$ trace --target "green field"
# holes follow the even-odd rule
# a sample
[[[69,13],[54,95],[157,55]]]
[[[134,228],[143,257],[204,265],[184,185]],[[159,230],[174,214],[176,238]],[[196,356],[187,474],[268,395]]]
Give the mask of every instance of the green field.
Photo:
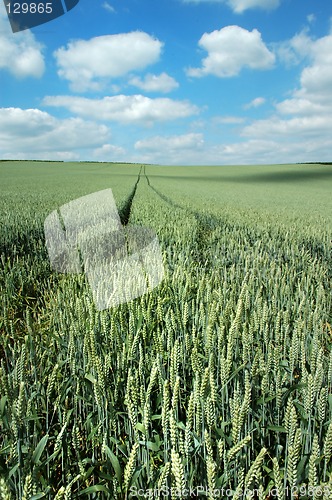
[[[0,301],[0,499],[137,498],[188,498],[192,497],[245,499],[332,498],[332,245],[332,165],[297,165],[186,167],[96,163],[15,162],[0,161]],[[123,224],[147,226],[157,232],[163,256],[165,279],[147,295],[105,311],[97,311],[84,275],[62,274],[51,271],[44,239],[44,221],[47,215],[72,199],[111,187]]]

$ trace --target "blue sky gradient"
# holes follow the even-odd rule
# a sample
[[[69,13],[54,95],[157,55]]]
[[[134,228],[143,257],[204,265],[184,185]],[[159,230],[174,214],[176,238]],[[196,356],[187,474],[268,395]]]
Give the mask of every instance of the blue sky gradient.
[[[258,164],[332,160],[332,28],[332,3],[326,0],[158,0],[80,0],[79,4],[65,15],[39,27],[13,34],[2,3],[0,7],[0,159],[38,159],[116,161],[168,164]]]

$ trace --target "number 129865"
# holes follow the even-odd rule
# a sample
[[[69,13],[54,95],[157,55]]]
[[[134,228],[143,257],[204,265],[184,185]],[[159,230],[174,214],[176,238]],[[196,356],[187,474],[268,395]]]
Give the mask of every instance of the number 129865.
[[[51,14],[53,10],[52,7],[52,2],[44,3],[31,3],[29,4],[25,2],[21,3],[16,2],[14,3],[9,3],[6,5],[7,7],[8,14],[41,14],[45,13],[47,14]]]

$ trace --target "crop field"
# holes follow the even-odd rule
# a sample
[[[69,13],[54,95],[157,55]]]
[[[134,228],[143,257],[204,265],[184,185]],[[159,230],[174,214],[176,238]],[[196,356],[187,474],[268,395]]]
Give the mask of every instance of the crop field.
[[[173,167],[132,164],[29,162],[4,161],[0,163],[0,293],[0,499],[36,499],[219,498],[273,500],[332,499],[332,165],[288,165],[216,167]],[[44,221],[48,214],[73,199],[111,187],[123,225],[149,226],[158,236],[165,272],[162,282],[148,293],[129,302],[101,311],[97,310],[84,274],[61,274],[51,269],[45,242]]]

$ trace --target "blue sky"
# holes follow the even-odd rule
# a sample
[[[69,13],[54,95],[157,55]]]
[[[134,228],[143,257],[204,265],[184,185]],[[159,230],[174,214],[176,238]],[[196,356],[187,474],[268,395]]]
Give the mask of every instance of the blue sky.
[[[13,34],[2,2],[0,6],[0,158],[30,159],[118,161],[166,164],[254,164],[314,161],[332,161],[332,3],[327,0],[136,0],[80,0],[79,4],[65,15],[39,27]]]

